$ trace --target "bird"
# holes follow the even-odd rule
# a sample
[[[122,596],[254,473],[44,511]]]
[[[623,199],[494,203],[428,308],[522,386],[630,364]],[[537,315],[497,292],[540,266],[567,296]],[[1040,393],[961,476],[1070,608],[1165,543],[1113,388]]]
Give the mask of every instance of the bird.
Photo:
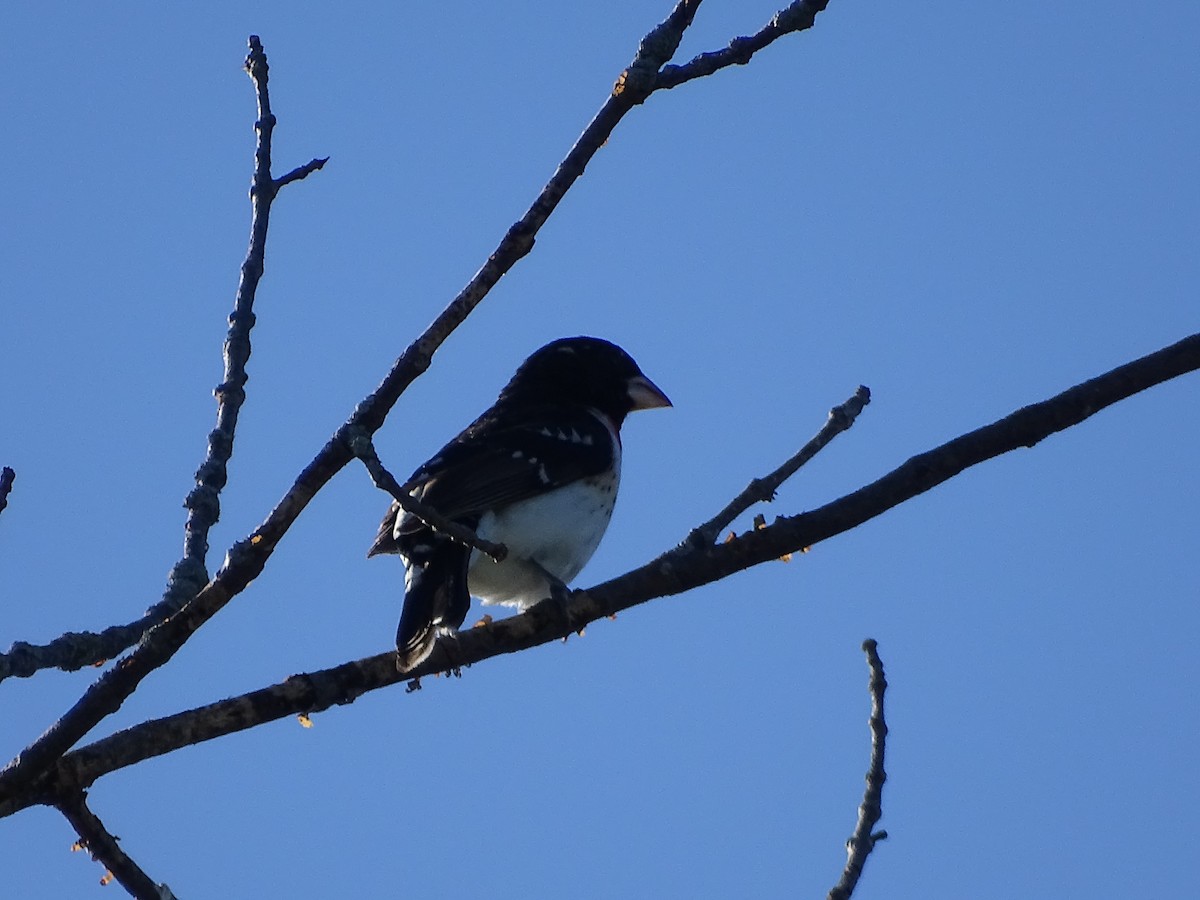
[[[518,368],[493,405],[411,474],[401,488],[445,517],[474,531],[479,538],[504,545],[507,552],[502,561],[451,539],[393,501],[367,555],[399,554],[405,562],[405,595],[396,637],[398,671],[414,669],[431,654],[439,634],[453,634],[463,625],[473,595],[486,604],[501,604],[524,610],[548,598],[566,599],[566,586],[593,556],[610,522],[618,489],[622,459],[621,427],[630,411],[673,406],[665,393],[646,376],[626,351],[602,338],[581,336],[558,339],[533,352]]]

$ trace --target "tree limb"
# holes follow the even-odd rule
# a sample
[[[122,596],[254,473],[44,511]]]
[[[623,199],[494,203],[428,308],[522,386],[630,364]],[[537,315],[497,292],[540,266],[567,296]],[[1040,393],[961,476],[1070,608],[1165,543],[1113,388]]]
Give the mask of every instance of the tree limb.
[[[871,484],[815,510],[779,519],[764,528],[748,531],[729,543],[696,546],[687,541],[639,568],[594,587],[571,593],[566,614],[540,604],[524,613],[460,632],[456,637],[441,639],[428,659],[410,673],[398,674],[392,651],[308,674],[296,675],[279,684],[168,717],[144,722],[66,755],[43,777],[34,776],[24,783],[0,780],[0,818],[35,804],[52,802],[59,790],[85,788],[104,774],[183,747],[292,715],[317,712],[351,702],[366,692],[554,641],[588,623],[658,597],[680,593],[834,537],[934,487],[974,465],[1019,448],[1033,446],[1050,435],[1076,425],[1113,403],[1200,367],[1200,334],[1196,334],[914,457]]]

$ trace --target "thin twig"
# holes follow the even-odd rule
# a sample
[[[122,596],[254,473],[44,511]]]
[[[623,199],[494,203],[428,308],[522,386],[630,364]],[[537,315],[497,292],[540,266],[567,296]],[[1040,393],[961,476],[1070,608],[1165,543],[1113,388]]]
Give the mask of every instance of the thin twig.
[[[15,470],[5,465],[0,472],[0,513],[7,507],[8,498],[15,480]]]
[[[849,900],[860,878],[867,859],[878,841],[886,839],[886,831],[873,831],[882,815],[882,792],[886,777],[884,768],[886,739],[888,731],[884,715],[884,697],[887,686],[883,665],[877,651],[877,641],[868,638],[862,645],[870,669],[869,690],[871,698],[871,713],[869,723],[871,734],[871,754],[869,768],[866,775],[866,787],[862,802],[859,807],[857,823],[853,834],[846,844],[848,858],[839,882],[829,891],[828,900]]]
[[[535,235],[627,112],[647,96],[635,86],[646,79],[627,76],[652,69],[657,72],[675,52],[700,0],[680,0],[670,16],[643,40],[634,59],[605,102],[522,219],[510,228],[494,253],[460,293],[395,363],[381,385],[356,408],[353,414],[298,477],[292,487],[253,534],[230,547],[221,570],[184,608],[147,634],[137,649],[90,687],[74,706],[0,772],[0,800],[29,784],[106,716],[117,710],[147,674],[167,662],[189,637],[259,575],[279,542],[315,494],[353,458],[350,442],[360,433],[375,434],[406,387],[428,368],[434,352],[482,300],[499,279],[532,249]],[[252,54],[262,48],[256,37],[251,37]],[[273,126],[273,119],[260,120],[259,126]]]
[[[697,78],[710,75],[719,70],[732,65],[743,65],[749,62],[753,55],[782,36],[811,28],[814,24],[816,15],[828,6],[828,0],[796,0],[788,6],[776,13],[768,24],[752,36],[734,38],[725,49],[700,54],[686,64],[664,66],[658,76],[654,89],[670,89]]]
[[[416,499],[402,487],[381,462],[370,438],[363,433],[353,440],[354,453],[364,464],[376,486],[390,494],[397,505],[412,514],[431,527],[463,545],[477,549],[489,556],[497,562],[502,562],[508,553],[504,545],[488,541],[480,537],[471,529],[445,518],[432,507]]]
[[[824,426],[796,454],[767,476],[755,479],[715,517],[692,531],[685,542],[693,546],[712,544],[724,528],[755,503],[772,501],[779,487],[839,434],[849,429],[863,409],[870,401],[870,390],[860,385],[853,396],[842,404],[831,409]]]
[[[298,181],[319,170],[329,161],[329,157],[315,158],[309,162],[296,168],[273,181],[276,192],[283,187],[293,182]]]
[[[535,607],[524,613],[457,633],[453,655],[441,644],[414,672],[398,674],[393,651],[287,679],[274,686],[131,727],[66,755],[40,777],[36,773],[25,783],[6,783],[0,774],[0,819],[30,806],[52,802],[60,784],[86,788],[104,774],[177,749],[299,713],[314,713],[351,701],[369,691],[543,644],[565,636],[568,630],[658,597],[676,594],[833,537],[924,492],[969,467],[1024,446],[1029,448],[1048,436],[1079,423],[1108,406],[1148,388],[1200,368],[1200,337],[1199,333],[912,458],[876,482],[809,513],[780,520],[728,543],[698,547],[680,546],[641,567],[595,587],[571,593],[565,614]]]
[[[250,193],[252,209],[250,239],[223,348],[224,376],[213,392],[218,402],[216,427],[209,433],[206,457],[195,473],[196,483],[184,502],[189,514],[186,520],[183,557],[173,566],[162,598],[135,621],[96,632],[67,633],[43,646],[17,641],[0,658],[0,681],[9,676],[28,677],[41,669],[53,667],[68,671],[102,663],[119,655],[191,600],[210,581],[206,565],[209,532],[220,516],[219,494],[226,484],[239,412],[245,399],[246,365],[251,351],[250,334],[256,319],[253,308],[257,287],[263,273],[270,207],[280,188],[321,168],[328,159],[316,159],[275,180],[271,175],[272,135],[276,120],[270,106],[267,61],[259,38],[251,35],[245,67],[254,84],[257,105],[255,166]]]
[[[106,885],[111,874],[136,900],[171,900],[174,896],[167,886],[156,884],[120,846],[116,837],[109,833],[100,820],[87,805],[85,791],[74,791],[56,801],[56,806],[68,820],[80,838],[78,846],[88,851],[92,857],[106,866],[107,872],[101,883]]]

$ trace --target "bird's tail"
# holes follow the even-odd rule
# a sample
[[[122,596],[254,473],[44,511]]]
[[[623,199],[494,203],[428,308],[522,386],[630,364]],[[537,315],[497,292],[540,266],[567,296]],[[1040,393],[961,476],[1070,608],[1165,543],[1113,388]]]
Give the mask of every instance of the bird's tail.
[[[467,583],[467,568],[471,550],[443,536],[430,536],[419,545],[409,548],[405,598],[396,636],[398,670],[405,672],[415,668],[431,654],[439,633],[453,633],[461,626],[469,610],[470,598]]]
[[[397,668],[402,672],[411,671],[431,654],[436,642],[436,627],[432,621],[419,619],[411,613],[406,601],[399,625],[396,638],[397,654]]]

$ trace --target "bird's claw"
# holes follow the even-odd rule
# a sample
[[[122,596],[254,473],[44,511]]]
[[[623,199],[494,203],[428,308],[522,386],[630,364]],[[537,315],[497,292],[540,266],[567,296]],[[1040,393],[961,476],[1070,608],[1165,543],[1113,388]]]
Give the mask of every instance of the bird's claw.
[[[548,616],[566,632],[563,638],[565,642],[571,633],[583,634],[584,626],[576,627],[570,609],[572,591],[562,582],[555,579],[550,582],[550,596],[537,604]]]

